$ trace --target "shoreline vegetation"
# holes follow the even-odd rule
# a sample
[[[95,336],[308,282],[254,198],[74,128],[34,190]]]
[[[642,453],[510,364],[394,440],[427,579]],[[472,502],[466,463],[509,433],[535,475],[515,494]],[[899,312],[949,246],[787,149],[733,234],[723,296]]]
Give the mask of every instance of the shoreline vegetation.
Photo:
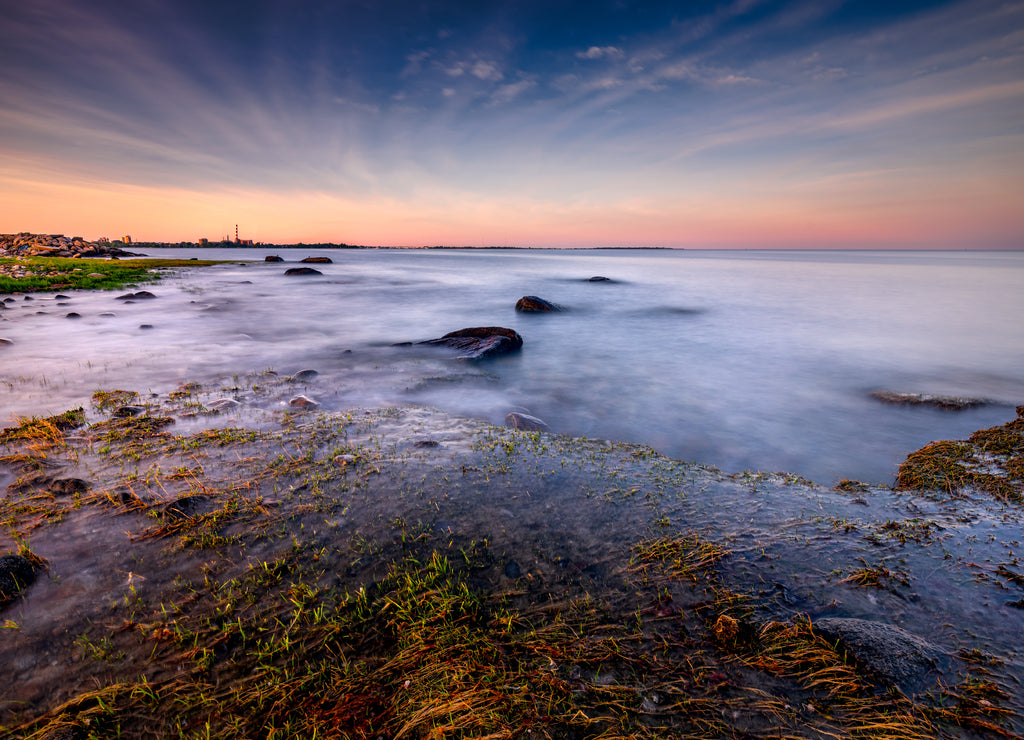
[[[316,394],[316,372],[280,374],[269,368],[156,394],[139,389],[100,388],[82,406],[54,416],[23,418],[0,432],[0,660],[11,671],[0,697],[0,736],[55,740],[113,737],[579,738],[1018,737],[1024,730],[1019,627],[1024,594],[1019,538],[1024,488],[1024,405],[1015,420],[957,443],[935,443],[906,458],[895,489],[846,480],[827,490],[797,476],[747,471],[734,474],[666,458],[647,447],[500,428],[415,406],[326,413],[295,401]],[[55,281],[84,262],[72,258],[44,264]],[[88,260],[88,266],[133,265],[121,260]],[[133,282],[159,278],[143,271]]]

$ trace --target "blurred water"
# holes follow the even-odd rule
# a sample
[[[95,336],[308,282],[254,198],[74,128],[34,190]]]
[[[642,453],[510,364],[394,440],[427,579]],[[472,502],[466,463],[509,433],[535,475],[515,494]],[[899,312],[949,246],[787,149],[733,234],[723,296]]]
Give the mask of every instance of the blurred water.
[[[322,374],[303,390],[330,408],[419,402],[498,423],[511,408],[543,417],[557,432],[646,443],[672,456],[730,469],[786,470],[826,483],[843,476],[887,484],[904,455],[933,439],[956,438],[1011,419],[1024,391],[1024,253],[425,250],[280,250],[289,263],[311,255],[330,256],[335,264],[315,265],[323,277],[285,277],[286,264],[262,262],[266,250],[153,250],[153,256],[251,259],[257,262],[186,271],[149,289],[159,298],[125,305],[112,293],[71,293],[65,307],[51,296],[17,297],[0,315],[0,335],[15,342],[0,349],[0,424],[18,415],[52,413],[87,402],[93,390],[119,387],[163,393],[186,381],[204,382],[270,368],[285,374],[311,366]],[[522,353],[481,364],[461,363],[439,348],[395,347],[394,343],[434,338],[454,329],[486,325],[514,327],[526,340]],[[1002,404],[959,412],[886,406],[867,396],[874,389],[984,397]],[[512,307],[522,295],[537,295],[568,307],[564,314],[518,315]],[[596,274],[614,282],[588,282]]]

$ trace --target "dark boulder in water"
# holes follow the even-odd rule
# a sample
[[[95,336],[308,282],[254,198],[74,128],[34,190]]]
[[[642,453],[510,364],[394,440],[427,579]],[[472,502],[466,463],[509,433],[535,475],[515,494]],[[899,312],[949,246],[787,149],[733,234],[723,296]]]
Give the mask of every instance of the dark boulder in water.
[[[438,339],[427,340],[419,344],[443,345],[454,349],[461,350],[460,359],[483,359],[517,351],[522,347],[523,341],[521,336],[513,330],[501,327],[474,327],[451,332]]]
[[[116,300],[132,301],[137,300],[149,300],[154,299],[158,296],[148,291],[137,291],[139,292],[125,294],[117,297]]]
[[[264,260],[266,262],[284,262],[283,258],[277,255],[267,255]]]
[[[31,561],[20,555],[11,553],[0,557],[0,606],[4,605],[18,596],[20,592],[35,580],[35,572]]]
[[[291,276],[320,275],[323,273],[313,268],[303,267],[301,268],[291,268],[285,271],[284,275]]]
[[[511,412],[505,416],[505,426],[522,431],[541,431],[546,432],[550,431],[549,426],[542,420],[537,417],[518,412]]]
[[[333,260],[328,257],[319,256],[321,257],[307,257],[301,260],[302,263],[331,264],[333,264]]]
[[[564,307],[536,296],[524,296],[517,301],[514,309],[519,312],[560,312],[565,310]]]
[[[588,282],[613,282],[610,278],[602,276],[593,276],[588,279]]]

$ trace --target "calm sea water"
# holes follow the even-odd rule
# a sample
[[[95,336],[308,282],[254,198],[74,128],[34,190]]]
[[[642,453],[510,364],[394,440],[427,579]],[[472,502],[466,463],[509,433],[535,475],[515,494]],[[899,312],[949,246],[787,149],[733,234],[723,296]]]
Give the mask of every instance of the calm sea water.
[[[976,429],[1008,421],[1024,394],[1024,253],[430,250],[280,250],[289,263],[314,254],[333,258],[320,277],[284,277],[288,264],[263,263],[266,250],[154,250],[151,255],[257,260],[250,264],[190,270],[149,288],[159,299],[125,305],[111,293],[72,293],[64,306],[44,293],[10,303],[0,319],[0,335],[15,342],[0,349],[0,423],[19,415],[50,413],[87,402],[93,391],[118,387],[163,393],[186,381],[202,382],[270,368],[282,374],[312,367],[322,374],[302,391],[334,410],[363,405],[424,404],[498,423],[513,409],[544,418],[556,432],[646,443],[671,456],[737,470],[791,471],[827,484],[844,477],[888,484],[903,456],[931,440],[963,437]],[[455,329],[486,325],[510,326],[524,336],[524,349],[514,356],[473,364],[455,360],[443,349],[392,345],[433,338]],[[875,389],[991,398],[997,405],[960,412],[883,405],[867,395]],[[568,307],[564,314],[518,315],[512,307],[522,295],[536,295]],[[596,274],[613,282],[588,282]]]

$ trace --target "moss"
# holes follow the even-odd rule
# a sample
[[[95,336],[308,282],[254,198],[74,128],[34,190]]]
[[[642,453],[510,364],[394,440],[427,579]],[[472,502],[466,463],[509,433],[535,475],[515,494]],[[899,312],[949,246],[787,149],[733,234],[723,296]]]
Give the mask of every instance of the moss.
[[[220,263],[216,261],[200,261],[168,259],[122,260],[91,260],[64,258],[34,257],[0,258],[0,294],[86,289],[114,289],[133,284],[157,281],[161,269],[204,266]],[[24,274],[20,277],[2,273],[4,267],[16,267]]]

